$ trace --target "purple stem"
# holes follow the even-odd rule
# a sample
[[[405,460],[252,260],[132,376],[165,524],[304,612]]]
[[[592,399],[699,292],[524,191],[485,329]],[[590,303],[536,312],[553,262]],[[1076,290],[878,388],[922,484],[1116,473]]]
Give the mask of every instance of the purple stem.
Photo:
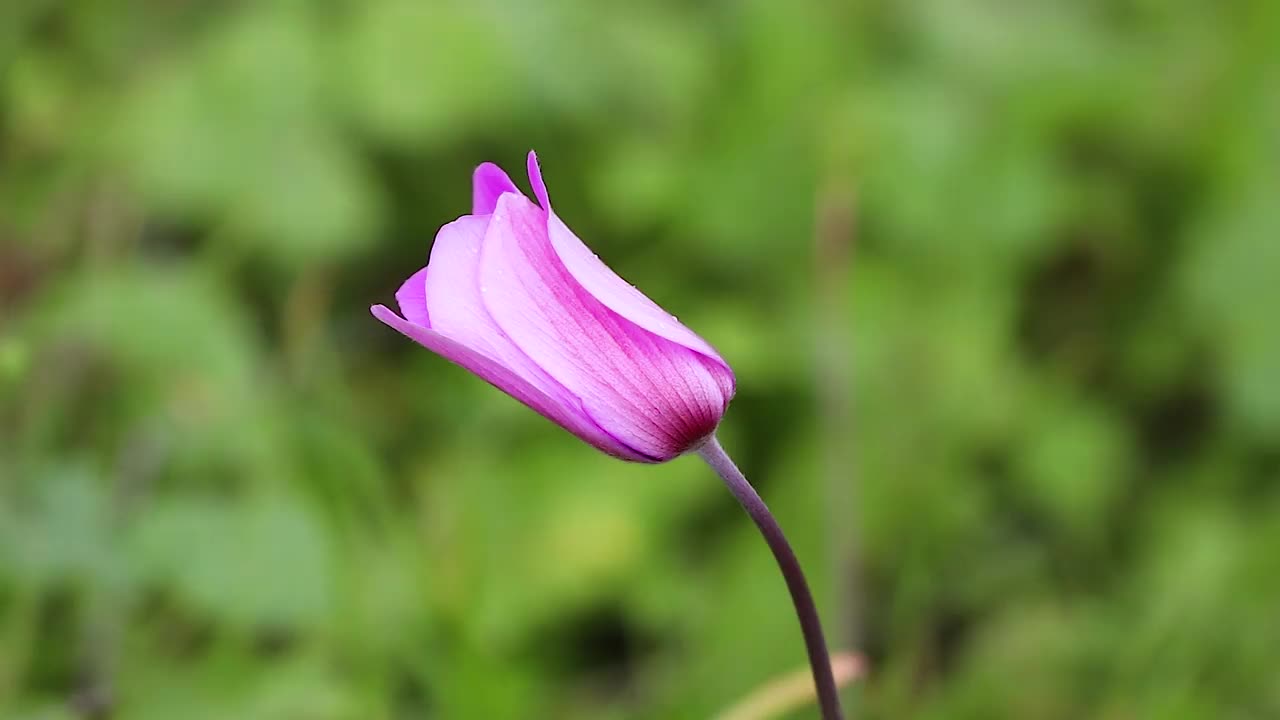
[[[697,452],[721,478],[757,526],[775,557],[790,593],[801,627],[813,675],[819,703],[824,720],[843,720],[837,688],[831,667],[829,654],[816,607],[799,562],[778,524],[765,503],[721,446],[714,434]]]

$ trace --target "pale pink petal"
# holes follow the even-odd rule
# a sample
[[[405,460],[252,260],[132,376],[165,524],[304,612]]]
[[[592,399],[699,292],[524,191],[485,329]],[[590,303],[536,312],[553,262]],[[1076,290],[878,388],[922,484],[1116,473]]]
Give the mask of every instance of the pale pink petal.
[[[431,328],[503,363],[508,362],[503,351],[509,344],[489,317],[480,300],[478,273],[480,245],[490,217],[469,215],[443,226],[438,232],[431,249],[430,258],[431,282],[424,286],[426,307],[431,319]]]
[[[492,213],[499,197],[504,193],[510,192],[515,193],[519,192],[507,174],[499,167],[492,163],[486,162],[478,166],[473,174],[473,215],[487,215]]]
[[[414,324],[399,316],[382,304],[371,307],[372,315],[421,345],[473,373],[590,444],[608,454],[630,461],[651,462],[655,459],[641,454],[611,435],[597,424],[578,406],[565,405],[535,387],[519,375],[495,360],[429,328]]]
[[[396,300],[402,315],[412,323],[427,327],[431,326],[426,301],[426,284],[428,268],[424,267],[410,276],[396,293]]]
[[[431,281],[425,285],[425,306],[429,314],[431,329],[499,363],[560,404],[572,406],[578,404],[577,398],[549,376],[514,344],[497,325],[482,302],[483,289],[479,279],[480,248],[491,216],[463,216],[440,229],[433,244],[430,257]]]
[[[735,378],[731,369],[713,347],[608,267],[554,214],[535,154],[530,151],[527,162],[528,174],[535,194],[547,215],[547,231],[556,255],[572,277],[601,304],[645,330],[703,355],[715,366],[713,373],[727,404],[735,392]]]
[[[651,331],[607,307],[572,276],[558,257],[547,234],[546,213],[521,195],[505,194],[500,197],[484,237],[479,273],[484,307],[505,335],[549,376],[580,399],[587,414],[612,435],[630,447],[655,459],[671,459],[714,431],[729,399],[725,392],[723,360]]]

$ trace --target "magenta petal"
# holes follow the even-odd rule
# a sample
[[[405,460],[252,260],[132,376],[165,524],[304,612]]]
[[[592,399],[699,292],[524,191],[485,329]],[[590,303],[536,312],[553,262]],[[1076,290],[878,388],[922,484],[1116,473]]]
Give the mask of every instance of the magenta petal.
[[[499,200],[484,237],[479,274],[485,308],[505,335],[549,376],[579,398],[586,413],[614,437],[639,452],[659,460],[671,459],[694,446],[714,430],[728,403],[720,360],[651,332],[606,307],[571,276],[557,256],[547,236],[545,213],[521,195],[505,194]]]
[[[424,267],[410,276],[396,293],[396,299],[402,315],[412,323],[426,327],[431,327],[426,301],[426,284],[428,268]]]
[[[736,383],[732,370],[712,346],[611,270],[554,214],[535,154],[530,151],[527,164],[530,180],[536,196],[547,213],[547,233],[556,254],[574,280],[604,306],[647,331],[701,354],[716,366],[714,374],[727,403],[735,391]]]
[[[527,171],[530,182],[539,203],[547,213],[551,213],[551,207],[547,190],[540,171],[540,167],[535,151],[529,151],[527,158]]]
[[[499,197],[505,193],[518,193],[519,191],[506,173],[496,164],[487,162],[478,166],[473,174],[473,215],[487,215],[492,213]]]
[[[434,330],[414,324],[399,316],[383,305],[371,307],[372,314],[379,320],[435,353],[473,373],[590,444],[608,454],[630,461],[652,462],[653,458],[642,455],[607,433],[579,408],[564,404],[546,394],[500,363]]]

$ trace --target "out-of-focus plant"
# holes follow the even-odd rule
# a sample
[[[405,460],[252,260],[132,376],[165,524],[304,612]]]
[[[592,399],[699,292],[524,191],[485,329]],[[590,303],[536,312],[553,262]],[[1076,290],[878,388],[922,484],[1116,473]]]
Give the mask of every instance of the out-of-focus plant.
[[[863,717],[1276,716],[1280,524],[1276,303],[1277,42],[1277,2],[826,2],[644,3],[369,0],[144,3],[0,1],[0,717],[235,718],[704,718],[804,661],[775,568],[697,462],[678,458],[660,471],[603,457],[369,321],[363,307],[387,298],[387,278],[420,264],[438,223],[469,201],[457,182],[480,156],[516,163],[531,144],[555,159],[558,202],[609,265],[715,342],[743,379],[722,436],[796,545],[827,623],[846,626],[827,554],[832,522],[856,518],[867,674],[850,696]],[[856,507],[830,507],[814,376],[823,318],[849,317],[845,377]],[[848,285],[815,304],[813,205],[835,177],[857,190],[858,249]]]

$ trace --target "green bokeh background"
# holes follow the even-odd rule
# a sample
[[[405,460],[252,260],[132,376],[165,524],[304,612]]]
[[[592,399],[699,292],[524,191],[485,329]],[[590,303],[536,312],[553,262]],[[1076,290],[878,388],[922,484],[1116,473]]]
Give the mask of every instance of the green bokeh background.
[[[0,718],[41,719],[708,718],[805,659],[778,570],[745,516],[696,458],[645,467],[611,460],[369,317],[426,258],[436,227],[468,211],[470,169],[488,159],[517,171],[536,147],[559,213],[608,263],[720,348],[740,382],[721,437],[777,512],[807,566],[837,645],[864,651],[871,672],[846,698],[861,718],[1260,718],[1280,716],[1280,6],[1272,0],[929,0],[652,2],[3,0],[0,4]]]

